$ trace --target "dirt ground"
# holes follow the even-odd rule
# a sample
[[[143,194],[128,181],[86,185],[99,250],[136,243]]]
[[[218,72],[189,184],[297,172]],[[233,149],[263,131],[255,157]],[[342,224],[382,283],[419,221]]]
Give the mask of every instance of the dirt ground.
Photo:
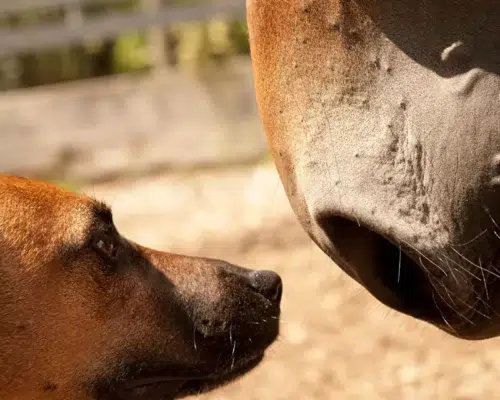
[[[211,393],[201,396],[199,400],[249,400],[402,399],[415,400],[438,399],[448,400],[497,399],[500,386],[500,340],[469,342],[454,339],[427,325],[389,311],[343,274],[305,235],[292,213],[272,164],[253,167],[159,176],[140,180],[90,187],[85,191],[112,204],[117,225],[121,232],[142,244],[167,250],[214,257],[253,268],[274,269],[282,275],[284,282],[282,333],[279,341],[269,350],[266,360],[255,370],[235,383]]]

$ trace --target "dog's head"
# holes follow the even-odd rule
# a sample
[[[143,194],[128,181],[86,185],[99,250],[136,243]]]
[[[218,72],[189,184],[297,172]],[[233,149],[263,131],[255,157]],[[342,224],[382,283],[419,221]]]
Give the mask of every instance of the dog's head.
[[[176,255],[145,248],[122,237],[115,227],[109,207],[90,198],[65,191],[57,186],[25,179],[1,176],[0,181],[0,332],[0,395],[2,399],[17,398],[92,399],[172,399],[205,391],[230,381],[250,370],[260,362],[266,349],[278,336],[281,292],[280,277],[272,272],[247,270],[222,261]]]

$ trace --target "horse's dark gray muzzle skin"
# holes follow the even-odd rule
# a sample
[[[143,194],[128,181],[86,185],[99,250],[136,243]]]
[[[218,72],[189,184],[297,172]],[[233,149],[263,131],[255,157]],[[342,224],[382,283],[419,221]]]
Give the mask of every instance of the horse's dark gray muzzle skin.
[[[500,264],[500,1],[394,0],[313,0],[302,2],[287,0],[252,0],[247,3],[253,64],[259,108],[276,164],[291,204],[303,226],[315,241],[336,263],[380,300],[392,308],[429,322],[455,336],[468,339],[483,339],[500,334]]]

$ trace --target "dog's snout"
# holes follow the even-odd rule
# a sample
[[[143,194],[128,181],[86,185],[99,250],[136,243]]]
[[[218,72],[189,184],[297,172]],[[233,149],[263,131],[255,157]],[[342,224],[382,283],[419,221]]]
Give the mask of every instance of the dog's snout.
[[[255,271],[250,274],[250,280],[252,288],[259,293],[268,299],[274,302],[278,302],[281,300],[282,292],[283,287],[281,277],[274,272],[265,270]]]

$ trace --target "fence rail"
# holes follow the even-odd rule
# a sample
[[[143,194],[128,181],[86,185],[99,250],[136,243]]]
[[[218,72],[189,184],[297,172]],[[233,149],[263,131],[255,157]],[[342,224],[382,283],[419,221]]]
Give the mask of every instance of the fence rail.
[[[42,9],[46,9],[71,6],[82,6],[80,7],[96,4],[110,5],[123,3],[123,0],[47,0],[3,0],[0,4],[0,13],[10,13],[19,12]]]
[[[26,52],[51,49],[66,45],[76,44],[91,40],[113,39],[123,33],[134,31],[145,30],[155,27],[165,27],[173,23],[203,20],[218,16],[231,17],[243,17],[245,13],[245,0],[224,0],[222,1],[186,6],[173,6],[159,5],[157,9],[146,9],[127,12],[110,12],[99,16],[89,17],[79,13],[78,23],[68,18],[67,21],[25,27],[0,29],[0,57],[11,56]],[[117,4],[118,0],[107,0],[106,2],[95,0],[0,0],[0,14],[26,11],[54,7],[62,7],[67,11],[67,16],[79,8],[91,4]]]

